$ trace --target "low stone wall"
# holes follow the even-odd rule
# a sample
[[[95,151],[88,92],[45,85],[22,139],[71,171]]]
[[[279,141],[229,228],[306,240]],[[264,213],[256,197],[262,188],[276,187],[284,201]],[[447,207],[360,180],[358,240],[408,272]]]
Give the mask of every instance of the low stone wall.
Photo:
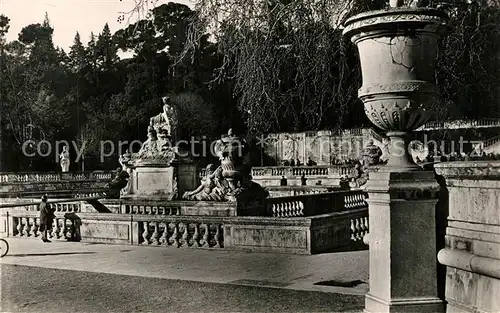
[[[438,261],[446,267],[445,284],[445,294],[448,312],[500,312],[500,298],[494,295],[500,295],[500,161],[480,161],[476,162],[454,162],[442,163],[435,165],[436,173],[444,178],[446,185],[443,189],[442,197],[446,200],[441,203],[444,216],[448,215],[445,242],[445,247],[439,251]]]
[[[80,240],[87,242],[125,244],[172,247],[182,247],[216,249],[304,254],[312,254],[341,248],[361,240],[368,230],[366,209],[353,210],[310,217],[286,218],[260,217],[173,216],[125,214],[81,213],[67,213],[57,212],[55,222],[50,235],[51,240]],[[16,209],[4,211],[0,215],[0,231],[7,237],[40,239],[38,212]]]

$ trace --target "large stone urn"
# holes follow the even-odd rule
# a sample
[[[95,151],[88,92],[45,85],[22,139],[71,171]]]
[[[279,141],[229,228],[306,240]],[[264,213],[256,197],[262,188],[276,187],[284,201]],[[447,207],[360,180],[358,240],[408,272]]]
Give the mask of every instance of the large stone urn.
[[[359,98],[363,101],[366,115],[374,125],[386,131],[391,140],[390,156],[385,170],[393,171],[410,171],[418,168],[408,151],[408,143],[407,133],[421,126],[432,116],[433,110],[438,104],[438,89],[435,83],[435,67],[439,37],[446,30],[447,15],[440,10],[424,8],[399,7],[386,10],[366,12],[350,18],[345,23],[344,35],[350,38],[358,47],[362,72],[362,86],[358,91]]]

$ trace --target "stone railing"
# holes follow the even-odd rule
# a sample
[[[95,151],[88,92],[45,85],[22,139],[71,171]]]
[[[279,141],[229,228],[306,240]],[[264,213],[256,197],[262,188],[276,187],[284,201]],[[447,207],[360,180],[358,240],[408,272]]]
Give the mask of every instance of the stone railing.
[[[7,228],[9,232],[7,236],[26,238],[41,238],[39,213],[35,211],[20,211],[13,210],[6,213]],[[56,212],[52,227],[52,228],[48,230],[49,239],[68,239],[72,238],[75,232],[76,225],[74,224],[76,220],[64,216],[68,213]]]
[[[496,118],[484,118],[486,119],[474,120],[458,120],[441,122],[431,121],[426,123],[415,131],[433,130],[444,129],[451,129],[472,128],[476,128],[481,127],[479,128],[490,127],[500,127],[500,119]]]
[[[297,176],[299,177],[303,175],[307,177],[310,176],[337,176],[346,175],[352,172],[354,166],[348,165],[326,165],[324,166],[280,166],[260,167],[256,167],[252,168],[252,177],[257,178],[261,176],[279,176],[279,177],[283,176],[288,177],[293,176]]]
[[[87,242],[142,245],[164,247],[214,249],[220,249],[301,254],[309,254],[342,249],[358,241],[368,230],[366,219],[367,210],[363,208],[307,217],[286,218],[245,216],[179,216],[103,213],[69,213],[57,212],[53,226],[49,233],[49,239],[79,240]],[[39,239],[41,235],[39,228],[39,212],[14,208],[0,211],[0,233],[7,237]]]
[[[365,236],[369,233],[369,229],[368,210],[358,209],[359,210],[347,211],[353,213],[349,216],[350,222],[351,236],[351,240],[355,242],[361,242]]]
[[[338,176],[347,175],[351,173],[354,168],[354,165],[326,165],[322,166],[277,166],[257,167],[253,167],[251,171],[252,178],[267,177],[277,177],[281,178],[282,176],[289,177],[294,176],[299,177],[303,175],[307,177],[310,176],[322,176],[326,177],[331,176]],[[199,174],[200,179],[205,176],[205,169],[200,169]]]
[[[106,184],[112,180],[113,176],[113,172],[70,172],[68,173],[0,173],[0,197],[36,197],[46,193],[51,197],[74,197],[77,192],[79,197],[95,196],[104,192]]]
[[[101,180],[108,181],[113,178],[113,173],[110,171],[106,172],[55,172],[39,173],[35,172],[21,173],[0,173],[0,183],[13,183],[36,182],[46,182],[69,181],[96,180]]]
[[[224,248],[224,231],[223,222],[219,220],[211,218],[205,218],[202,220],[198,218],[186,217],[184,219],[174,218],[162,218],[148,219],[143,221],[139,221],[139,243],[143,245],[158,245],[179,247],[208,248]],[[146,218],[144,216],[138,220]]]
[[[265,188],[269,191],[271,197],[279,197],[290,196],[301,195],[318,194],[338,191],[342,188],[338,187],[326,186],[269,186]]]
[[[304,195],[270,198],[266,199],[267,216],[284,218],[289,217],[310,216],[343,211],[350,210],[367,209],[366,193],[360,190],[353,191],[342,191],[310,195]]]

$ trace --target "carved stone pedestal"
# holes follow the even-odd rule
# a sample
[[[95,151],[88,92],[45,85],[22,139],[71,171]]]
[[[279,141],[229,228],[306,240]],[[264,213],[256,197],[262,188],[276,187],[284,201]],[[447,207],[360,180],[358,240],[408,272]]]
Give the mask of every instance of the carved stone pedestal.
[[[177,176],[177,170],[175,166],[163,166],[151,164],[143,165],[136,166],[133,170],[130,178],[131,182],[131,187],[128,193],[122,196],[122,198],[129,199],[164,200],[171,200],[178,197]]]
[[[369,211],[370,236],[369,240],[370,270],[370,290],[366,297],[365,312],[444,312],[444,304],[437,296],[437,277],[435,209],[439,187],[432,172],[418,171],[397,173],[384,171],[383,166],[379,172],[370,173],[370,178],[367,184]]]

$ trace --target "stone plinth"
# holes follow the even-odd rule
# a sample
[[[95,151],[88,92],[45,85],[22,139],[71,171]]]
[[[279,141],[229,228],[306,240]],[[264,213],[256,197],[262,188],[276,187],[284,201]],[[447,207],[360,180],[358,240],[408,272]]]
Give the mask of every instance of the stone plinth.
[[[131,187],[129,192],[121,197],[125,199],[130,199],[171,200],[178,196],[177,187],[177,174],[174,166],[148,165],[138,165],[133,170],[130,177],[131,183]]]
[[[445,207],[439,209],[448,213],[445,242],[445,248],[439,251],[438,258],[439,262],[446,266],[446,284],[445,293],[448,312],[500,312],[500,247],[500,161],[479,161],[477,162],[449,162],[435,165],[436,173],[445,179],[448,202]]]
[[[366,297],[365,312],[443,312],[444,308],[443,302],[437,297],[437,277],[435,215],[435,209],[439,187],[432,172],[421,171],[397,173],[384,172],[382,167],[379,172],[370,173],[370,178],[367,184],[369,211],[370,238],[369,242],[370,260],[370,290]]]

